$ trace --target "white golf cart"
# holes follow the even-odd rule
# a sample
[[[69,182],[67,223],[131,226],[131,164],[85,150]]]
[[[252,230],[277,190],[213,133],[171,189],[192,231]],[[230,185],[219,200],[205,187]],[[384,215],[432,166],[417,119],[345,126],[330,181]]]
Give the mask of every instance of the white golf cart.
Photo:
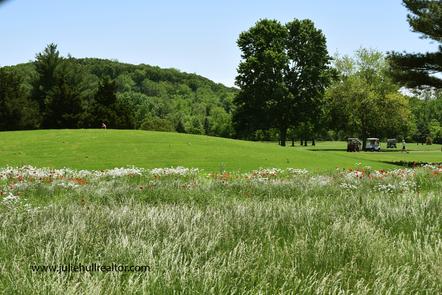
[[[380,149],[380,145],[379,138],[367,138],[366,147],[364,148],[368,151],[375,151],[379,152],[381,148]]]

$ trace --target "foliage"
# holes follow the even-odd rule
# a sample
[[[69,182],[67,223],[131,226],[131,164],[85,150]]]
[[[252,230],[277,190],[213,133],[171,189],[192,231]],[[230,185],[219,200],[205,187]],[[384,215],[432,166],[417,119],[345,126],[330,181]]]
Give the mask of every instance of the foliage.
[[[326,53],[324,35],[307,20],[294,20],[284,26],[276,21],[262,20],[257,25],[241,35],[238,42],[244,52],[237,79],[241,90],[226,87],[194,74],[186,74],[174,69],[162,69],[143,64],[133,65],[103,59],[61,57],[55,44],[51,44],[36,56],[36,60],[30,63],[0,68],[0,129],[5,130],[48,128],[99,128],[103,122],[110,128],[140,128],[227,137],[239,137],[256,140],[280,141],[286,125],[289,139],[300,139],[303,144],[315,139],[328,140],[343,139],[352,134],[358,136],[364,133],[379,137],[395,137],[408,136],[408,140],[424,142],[429,136],[435,144],[442,141],[438,127],[442,122],[441,93],[433,90],[413,91],[414,97],[405,98],[391,79],[389,67],[381,53],[368,50],[360,50],[355,58],[337,56],[331,69],[327,68],[328,57]],[[326,101],[322,97],[322,91],[332,75],[336,81],[327,89]],[[381,115],[392,109],[396,110],[388,116]],[[279,36],[279,42],[272,42],[275,34]],[[236,127],[231,123],[234,114]],[[268,75],[257,75],[269,71]]]
[[[33,82],[32,95],[32,99],[38,103],[40,112],[47,119],[46,111],[47,112],[46,102],[46,98],[54,85],[56,81],[56,72],[62,60],[55,44],[49,44],[44,50],[43,52],[37,54],[35,62],[33,63],[35,68],[36,76]]]
[[[0,119],[4,124],[2,128],[6,130],[42,128],[99,128],[104,121],[110,128],[141,128],[142,124],[154,118],[158,124],[163,122],[166,126],[156,126],[162,130],[172,130],[217,136],[233,136],[231,119],[232,101],[237,90],[213,82],[198,75],[183,73],[174,69],[164,69],[143,64],[139,65],[126,64],[115,61],[87,58],[83,59],[67,58],[61,56],[55,44],[49,44],[42,52],[36,55],[36,59],[33,63],[19,65],[9,68],[8,72],[14,71],[14,83],[3,89],[16,89],[8,91],[8,108],[4,107]],[[0,83],[9,85],[12,80],[3,75],[0,78]],[[23,106],[26,112],[19,112],[19,106]],[[200,123],[203,127],[206,120],[208,128],[200,128]],[[2,72],[7,70],[3,67]]]
[[[39,126],[39,114],[37,110],[37,106],[29,99],[29,91],[23,78],[16,69],[10,68],[0,68],[0,130],[8,130],[31,129],[35,128]]]
[[[215,130],[211,130],[209,135],[218,136],[232,136],[231,118],[232,102],[236,89],[226,87],[194,74],[183,73],[175,69],[164,69],[147,65],[133,65],[121,63],[114,61],[87,58],[76,60],[90,73],[99,77],[108,77],[116,81],[118,100],[129,109],[133,127],[140,128],[144,122],[144,128],[150,128],[146,122],[150,120],[155,120],[156,130],[170,130],[170,122],[173,126],[172,131],[188,132],[198,134],[209,134],[198,125],[203,124],[206,117],[212,117],[213,124],[220,127]],[[211,110],[217,111],[214,115],[210,114]],[[158,126],[162,121],[165,126]],[[209,113],[205,112],[208,108]]]
[[[174,125],[171,121],[157,117],[153,117],[151,118],[147,117],[143,122],[140,127],[140,129],[144,130],[163,131],[175,131]]]
[[[442,22],[442,2],[437,0],[403,0],[403,3],[410,12],[408,16],[408,21],[413,31],[421,33],[423,38],[430,39],[440,44],[438,51],[415,54],[408,53],[399,53],[395,52],[391,53],[389,57],[395,79],[401,83],[409,87],[431,87],[442,88],[442,81],[438,75],[442,73],[442,29],[440,25]]]
[[[413,119],[407,98],[399,92],[399,87],[392,82],[387,74],[388,66],[382,53],[372,50],[362,49],[356,52],[355,58],[345,57],[335,57],[335,68],[339,74],[338,78],[327,91],[327,108],[330,127],[335,130],[345,130],[348,136],[360,136],[364,141],[365,148],[365,139],[369,137],[392,138],[407,136],[412,128]]]
[[[257,130],[279,129],[280,144],[285,146],[287,128],[297,125],[308,120],[316,123],[319,120],[310,118],[317,112],[322,100],[322,95],[328,81],[326,73],[329,60],[325,38],[321,31],[315,28],[313,23],[309,20],[294,20],[284,25],[275,20],[262,19],[246,32],[241,33],[237,43],[242,53],[242,60],[238,68],[238,74],[235,84],[241,88],[235,99],[236,110],[234,117],[236,128],[242,136],[247,137]]]
[[[440,126],[442,119],[442,95],[438,92],[435,93],[430,91],[420,91],[410,100],[411,104],[411,109],[415,118],[416,122],[416,129],[413,135],[413,138],[416,142],[423,143],[425,142],[427,137],[433,138],[435,143],[441,143],[442,139],[438,130],[438,126]]]
[[[43,118],[42,127],[50,129],[57,128],[73,128],[84,127],[80,124],[84,111],[83,103],[91,98],[92,94],[89,88],[89,84],[85,77],[87,77],[80,67],[75,64],[71,59],[64,59],[58,66],[55,71],[52,84],[43,98],[44,104]]]

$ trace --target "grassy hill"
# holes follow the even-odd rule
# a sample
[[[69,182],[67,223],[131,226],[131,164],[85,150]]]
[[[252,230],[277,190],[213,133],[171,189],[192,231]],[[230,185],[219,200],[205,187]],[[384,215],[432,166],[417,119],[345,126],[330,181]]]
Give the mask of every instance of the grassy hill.
[[[288,167],[305,168],[317,171],[333,170],[338,167],[343,168],[355,167],[357,162],[377,169],[398,167],[388,162],[408,161],[440,162],[442,158],[441,145],[423,146],[409,145],[410,153],[392,152],[370,153],[345,153],[345,143],[333,142],[320,143],[315,147],[280,147],[275,144],[242,141],[222,138],[185,134],[131,130],[111,130],[81,129],[79,130],[48,130],[5,132],[0,132],[0,166],[13,165],[11,166],[32,165],[42,167],[68,167],[80,169],[102,169],[132,165],[146,168],[180,166],[201,168],[206,171],[235,170],[246,171],[259,168],[275,167],[282,168]]]

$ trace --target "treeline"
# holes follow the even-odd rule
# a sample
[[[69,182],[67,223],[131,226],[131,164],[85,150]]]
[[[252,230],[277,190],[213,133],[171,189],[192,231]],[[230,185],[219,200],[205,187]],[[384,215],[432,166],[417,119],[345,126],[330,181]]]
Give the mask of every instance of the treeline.
[[[279,141],[281,129],[262,126],[268,113],[262,109],[260,116],[250,113],[251,119],[246,118],[245,123],[253,123],[257,128],[246,133],[232,122],[232,115],[239,112],[234,100],[238,100],[238,90],[226,87],[194,74],[183,73],[173,69],[163,69],[147,65],[131,65],[108,60],[90,58],[80,59],[60,56],[55,45],[49,45],[45,50],[37,55],[35,62],[0,68],[0,130],[12,130],[50,128],[100,128],[103,122],[110,128],[140,129],[179,132],[266,141]],[[344,140],[348,137],[359,137],[404,138],[408,141],[442,143],[442,93],[434,89],[408,91],[406,96],[392,79],[390,66],[385,55],[373,50],[361,49],[352,56],[336,56],[331,59],[329,67],[330,80],[322,95],[311,101],[317,103],[309,109],[306,99],[293,103],[299,109],[290,109],[297,123],[287,128],[286,140],[300,140],[303,145],[316,140]],[[264,83],[262,93],[268,92]]]
[[[164,69],[147,65],[136,65],[126,64],[115,61],[89,58],[81,59],[60,56],[56,45],[50,44],[41,53],[37,54],[34,62],[15,66],[0,68],[0,130],[75,128],[99,128],[103,122],[110,128],[139,129],[181,132],[229,137],[233,135],[231,119],[232,101],[237,91],[195,74],[187,74],[174,69]]]
[[[315,112],[309,114],[305,110],[302,116],[298,115],[299,121],[288,128],[287,133],[287,139],[291,141],[300,141],[301,145],[315,144],[315,140],[345,140],[349,137],[358,137],[362,139],[370,137],[406,139],[407,142],[430,143],[442,143],[442,91],[434,88],[409,89],[403,88],[394,80],[391,67],[387,56],[379,51],[367,49],[360,49],[352,56],[334,56],[330,63],[331,76],[328,86],[324,88],[324,94],[316,99],[311,107]],[[278,141],[280,137],[280,132],[278,128],[252,124],[250,129],[243,137],[251,140]],[[262,101],[268,103],[261,106],[260,112],[266,112],[265,106],[278,104],[263,97]],[[249,104],[251,113],[256,109],[257,103]],[[254,122],[238,112],[236,116],[240,115],[248,122]]]
[[[246,139],[259,140],[278,140],[280,145],[286,145],[286,140],[300,139],[304,146],[311,140],[313,145],[316,139],[343,140],[349,137],[360,137],[363,141],[363,148],[368,137],[404,139],[424,143],[442,143],[442,63],[441,20],[442,2],[431,0],[404,0],[403,4],[409,9],[408,21],[413,30],[441,45],[436,52],[429,52],[416,54],[391,52],[386,55],[375,50],[359,49],[354,56],[336,56],[332,58],[328,55],[325,35],[309,20],[301,20],[295,19],[285,24],[269,19],[261,19],[248,30],[240,34],[237,43],[242,55],[242,59],[238,67],[238,74],[235,81],[240,90],[234,101],[233,122],[238,135]]]

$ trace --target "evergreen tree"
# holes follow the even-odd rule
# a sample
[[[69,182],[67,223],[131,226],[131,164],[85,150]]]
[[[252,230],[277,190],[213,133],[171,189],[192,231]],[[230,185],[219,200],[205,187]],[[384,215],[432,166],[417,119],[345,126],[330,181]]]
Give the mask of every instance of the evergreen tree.
[[[117,99],[117,86],[116,81],[111,79],[108,77],[104,77],[99,83],[98,89],[94,97],[93,106],[91,112],[90,127],[99,128],[103,122],[110,128],[133,128],[133,122],[132,113],[128,106]]]
[[[23,77],[13,70],[12,69],[0,68],[0,130],[7,130],[30,129],[38,128],[39,120],[38,107],[29,100],[29,91],[25,90]]]
[[[178,121],[177,126],[176,124],[175,130],[179,133],[185,133],[186,131],[182,120],[181,117]]]
[[[44,128],[76,128],[80,127],[81,118],[84,112],[83,105],[83,101],[86,99],[88,91],[88,86],[85,81],[85,74],[80,67],[68,59],[64,59],[57,68],[55,73],[52,87],[45,97],[45,110],[43,120]]]
[[[442,79],[439,77],[442,72],[442,1],[438,0],[403,0],[404,5],[410,12],[408,16],[408,21],[413,31],[421,33],[423,38],[430,39],[440,44],[438,51],[415,54],[407,53],[398,53],[396,52],[390,53],[390,61],[395,79],[399,82],[409,87],[416,87],[429,86],[438,88],[442,88]]]
[[[44,50],[43,52],[37,54],[34,64],[36,72],[36,78],[33,83],[33,88],[32,99],[38,103],[39,109],[44,118],[47,118],[47,111],[46,101],[49,94],[52,90],[55,84],[56,79],[55,77],[57,69],[60,65],[62,61],[62,56],[61,58],[59,52],[57,49],[57,45],[53,44],[49,44]],[[43,122],[43,128],[49,127],[51,126],[47,126],[46,122]]]

